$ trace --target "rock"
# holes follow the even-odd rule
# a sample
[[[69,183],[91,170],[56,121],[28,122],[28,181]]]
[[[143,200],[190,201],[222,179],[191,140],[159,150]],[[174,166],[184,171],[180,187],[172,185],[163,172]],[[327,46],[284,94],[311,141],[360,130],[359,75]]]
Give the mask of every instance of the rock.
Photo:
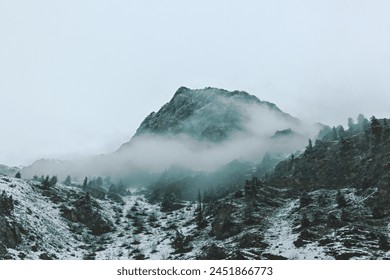
[[[9,222],[5,217],[1,216],[0,217],[0,242],[1,242],[6,246],[10,248],[15,248],[21,241],[21,235],[19,227],[15,222]]]
[[[269,246],[266,243],[262,242],[263,238],[260,234],[254,233],[246,233],[240,238],[239,243],[239,247],[242,248],[265,248]]]
[[[53,258],[46,253],[43,253],[39,255],[39,259],[44,260],[52,260]]]
[[[276,255],[268,253],[266,253],[262,255],[265,259],[270,260],[287,260],[289,259],[285,257],[280,255]]]
[[[75,208],[70,208],[63,206],[61,210],[62,213],[65,218],[72,222],[78,222],[83,224],[89,228],[94,235],[100,235],[111,231],[113,227],[111,222],[103,218],[97,209],[97,205],[91,198],[88,194],[80,197],[73,204]]]

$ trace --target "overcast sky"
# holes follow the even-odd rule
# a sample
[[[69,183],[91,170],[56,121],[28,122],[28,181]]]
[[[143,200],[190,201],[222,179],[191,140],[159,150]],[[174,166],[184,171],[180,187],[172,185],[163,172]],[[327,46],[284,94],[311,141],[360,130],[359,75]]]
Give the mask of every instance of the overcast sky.
[[[167,0],[163,1],[131,0],[100,1],[96,0],[36,1],[0,0],[0,162],[10,165],[29,164],[40,158],[70,158],[78,155],[111,153],[132,136],[140,123],[151,111],[156,111],[171,98],[178,87],[203,88],[207,86],[244,90],[260,98],[274,103],[286,112],[309,122],[320,122],[331,125],[344,124],[349,116],[355,117],[361,112],[367,116],[390,117],[390,1],[327,0],[321,1],[254,1],[202,1]]]

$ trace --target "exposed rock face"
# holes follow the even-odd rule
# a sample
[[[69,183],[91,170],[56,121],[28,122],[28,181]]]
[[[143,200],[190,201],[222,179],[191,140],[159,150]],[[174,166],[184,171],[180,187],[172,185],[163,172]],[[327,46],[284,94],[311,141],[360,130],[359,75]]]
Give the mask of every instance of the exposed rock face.
[[[4,175],[8,176],[13,177],[20,171],[20,168],[16,167],[9,167],[5,165],[1,164],[0,165],[0,175]]]
[[[283,112],[275,105],[271,103],[259,100],[258,98],[243,91],[230,91],[214,88],[209,88],[193,90],[185,87],[180,87],[177,91],[172,99],[157,112],[153,112],[142,122],[135,135],[135,137],[146,134],[158,134],[171,135],[184,134],[198,140],[219,141],[223,141],[236,132],[245,131],[245,125],[250,117],[244,109],[251,105],[257,105],[259,109],[270,110],[287,122],[298,124],[298,120]]]
[[[80,180],[92,174],[103,176],[119,177],[125,183],[149,184],[159,177],[163,171],[175,165],[199,171],[206,171],[215,170],[235,160],[246,161],[256,164],[260,162],[266,152],[278,161],[280,155],[302,149],[309,138],[314,137],[319,128],[309,125],[283,112],[274,104],[260,100],[256,97],[243,91],[230,91],[214,88],[197,89],[193,90],[181,86],[169,102],[162,106],[158,112],[152,112],[140,125],[135,135],[128,142],[123,144],[116,152],[110,155],[93,157],[75,161],[63,161],[41,160],[22,170],[25,178],[31,178],[35,174],[44,174],[55,175],[62,179],[70,174]],[[214,153],[213,160],[207,158],[210,153]],[[226,149],[220,145],[225,145]]]
[[[73,203],[74,208],[63,207],[62,210],[63,216],[72,222],[79,222],[87,226],[91,230],[92,234],[96,235],[100,235],[108,232],[112,230],[112,226],[111,223],[104,219],[99,213],[97,209],[97,205],[90,197],[88,193],[86,195],[81,197]]]

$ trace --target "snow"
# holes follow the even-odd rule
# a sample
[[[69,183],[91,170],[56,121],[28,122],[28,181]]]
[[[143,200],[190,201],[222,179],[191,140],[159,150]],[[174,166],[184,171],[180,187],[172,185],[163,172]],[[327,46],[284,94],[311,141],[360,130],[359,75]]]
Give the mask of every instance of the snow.
[[[76,239],[70,231],[66,220],[59,213],[58,205],[52,203],[48,197],[43,197],[40,192],[36,190],[27,182],[21,179],[11,178],[2,176],[0,179],[0,192],[5,190],[8,195],[12,195],[17,202],[15,205],[13,214],[15,219],[21,227],[27,230],[27,236],[34,236],[37,240],[42,240],[45,242],[41,242],[37,252],[33,252],[31,248],[31,242],[26,241],[26,235],[22,235],[24,238],[17,250],[8,250],[17,258],[18,252],[23,251],[26,255],[25,259],[38,259],[40,254],[44,252],[55,255],[60,259],[80,259],[84,251],[77,248],[84,244]]]
[[[282,207],[270,216],[267,219],[270,226],[269,226],[264,235],[264,241],[271,246],[266,249],[266,253],[270,253],[274,255],[279,255],[291,259],[333,259],[326,255],[324,250],[317,242],[306,244],[308,245],[298,248],[292,243],[297,240],[299,234],[293,232],[293,220],[291,216],[294,215],[293,210],[298,207],[299,200],[293,200]]]
[[[301,218],[300,199],[289,199],[280,207],[271,209],[267,218],[260,223],[246,227],[239,234],[223,240],[210,236],[212,216],[204,217],[208,222],[206,228],[199,230],[195,222],[197,203],[189,202],[181,209],[170,212],[160,212],[160,204],[150,204],[142,193],[134,189],[132,195],[122,197],[123,203],[113,201],[109,199],[95,199],[99,207],[99,212],[106,220],[110,220],[115,227],[114,231],[98,236],[92,235],[86,227],[78,223],[73,223],[64,218],[60,211],[62,204],[67,204],[84,193],[79,187],[56,184],[55,191],[65,202],[56,203],[42,191],[37,182],[4,176],[0,176],[0,192],[4,191],[16,201],[13,213],[9,220],[14,220],[22,229],[22,242],[15,249],[7,248],[13,259],[38,259],[42,253],[61,259],[120,259],[124,260],[139,258],[160,260],[169,259],[195,259],[205,253],[203,248],[215,244],[227,253],[232,255],[238,248],[245,257],[255,259],[263,258],[264,253],[285,257],[289,259],[334,259],[335,255],[346,254],[351,254],[353,258],[366,258],[370,256],[379,258],[390,257],[390,252],[377,252],[378,245],[376,239],[365,240],[365,236],[370,236],[370,229],[349,224],[326,232],[322,237],[332,241],[321,246],[317,241],[311,241],[297,248],[294,243],[299,237],[299,227],[297,223]],[[367,215],[362,203],[377,190],[372,189],[360,196],[352,189],[342,190],[350,204],[357,205],[351,210],[362,216]],[[194,237],[190,244],[192,250],[184,254],[177,254],[171,244],[177,229],[184,235]],[[264,236],[262,242],[269,245],[268,247],[240,248],[239,243],[244,234],[253,234],[253,236]],[[329,191],[329,205],[323,210],[327,213],[333,212],[338,216],[340,211],[334,203],[336,191]],[[243,201],[229,198],[225,198],[235,207],[238,220],[243,213]],[[345,242],[349,240],[356,242],[364,242],[364,246],[346,247]],[[390,222],[382,230],[389,238],[390,232]],[[322,192],[316,191],[310,194],[318,197]]]

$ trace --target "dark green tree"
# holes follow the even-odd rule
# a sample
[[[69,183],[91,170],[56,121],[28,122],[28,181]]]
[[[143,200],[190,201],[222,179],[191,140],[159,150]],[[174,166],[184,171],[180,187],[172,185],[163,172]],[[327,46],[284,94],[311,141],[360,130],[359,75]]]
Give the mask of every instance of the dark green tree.
[[[339,138],[345,137],[345,131],[343,126],[341,125],[340,124],[337,128],[337,133]]]
[[[309,139],[309,142],[307,147],[306,150],[308,153],[312,152],[313,148],[312,141],[313,140]]]
[[[48,174],[42,182],[42,188],[45,189],[49,189],[50,187],[50,176],[49,178]]]
[[[347,202],[344,196],[341,192],[340,189],[337,193],[336,197],[336,201],[338,205],[339,208],[343,208],[347,206]]]
[[[333,127],[332,132],[332,140],[335,141],[339,138],[338,137],[337,131],[335,127]]]
[[[8,215],[12,215],[11,214],[14,209],[14,201],[12,196],[8,196],[4,189],[0,196],[0,214]]]
[[[372,116],[371,119],[370,126],[372,135],[374,139],[374,144],[379,144],[381,140],[382,128],[382,126],[379,121],[375,116]]]
[[[85,179],[84,179],[82,187],[85,188],[89,187],[88,186],[88,179],[86,176]]]
[[[365,130],[369,127],[369,123],[367,118],[364,118],[366,117],[362,114],[359,114],[357,120],[357,124],[360,130]]]
[[[21,173],[19,171],[15,174],[15,178],[16,178],[20,179],[21,177]]]
[[[58,181],[58,178],[55,176],[53,176],[50,180],[50,187],[55,187]]]
[[[175,253],[183,253],[188,252],[192,249],[189,245],[190,241],[190,239],[181,232],[178,230],[176,230],[176,235],[172,240],[172,246],[175,250]]]
[[[66,186],[70,186],[71,184],[71,177],[72,176],[68,175],[65,180],[64,183]]]

